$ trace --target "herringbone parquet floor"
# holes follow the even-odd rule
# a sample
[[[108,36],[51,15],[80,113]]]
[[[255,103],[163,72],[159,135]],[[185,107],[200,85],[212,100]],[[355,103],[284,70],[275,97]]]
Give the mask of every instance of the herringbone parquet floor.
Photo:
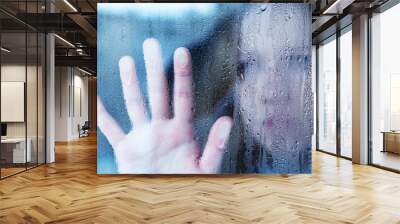
[[[368,166],[352,165],[350,161],[336,158],[332,156],[316,152],[313,156],[313,175],[265,176],[260,175],[228,176],[115,176],[96,174],[96,139],[92,137],[80,141],[57,145],[57,163],[40,167],[7,179],[0,181],[0,223],[211,223],[361,223],[400,223],[400,175]]]

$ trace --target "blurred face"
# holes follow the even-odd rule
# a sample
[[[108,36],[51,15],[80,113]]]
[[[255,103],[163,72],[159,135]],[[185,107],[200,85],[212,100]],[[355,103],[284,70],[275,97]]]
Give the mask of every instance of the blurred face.
[[[308,39],[302,35],[305,28],[301,18],[294,12],[290,12],[290,8],[279,10],[268,8],[254,7],[245,16],[241,25],[241,34],[239,46],[240,64],[238,70],[239,83],[236,90],[236,95],[239,99],[240,117],[251,140],[271,149],[287,149],[296,146],[302,135],[304,128],[304,83],[308,70]]]

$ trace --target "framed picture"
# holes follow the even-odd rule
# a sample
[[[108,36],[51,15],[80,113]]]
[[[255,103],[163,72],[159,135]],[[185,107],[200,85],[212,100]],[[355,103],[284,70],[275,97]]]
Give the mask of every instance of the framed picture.
[[[100,3],[98,10],[98,174],[174,174],[311,173],[311,138],[313,130],[313,94],[311,88],[311,10],[309,4],[247,3],[152,3],[116,4]]]

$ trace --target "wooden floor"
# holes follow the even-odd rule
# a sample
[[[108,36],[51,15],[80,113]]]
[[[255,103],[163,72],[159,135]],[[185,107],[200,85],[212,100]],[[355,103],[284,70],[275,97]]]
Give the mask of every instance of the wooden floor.
[[[397,154],[389,152],[382,152],[378,150],[374,150],[373,155],[373,160],[374,164],[377,164],[382,166],[391,168],[396,170],[400,170],[400,154]]]
[[[271,176],[254,175],[234,176],[115,176],[96,174],[96,139],[92,137],[80,141],[57,145],[56,163],[37,168],[0,181],[0,223],[174,223],[318,223],[400,223],[400,175],[372,167],[353,165],[348,161],[321,153],[313,153],[313,175]]]
[[[27,169],[24,167],[22,168],[1,168],[1,176],[2,178],[5,177],[21,172],[25,171]]]

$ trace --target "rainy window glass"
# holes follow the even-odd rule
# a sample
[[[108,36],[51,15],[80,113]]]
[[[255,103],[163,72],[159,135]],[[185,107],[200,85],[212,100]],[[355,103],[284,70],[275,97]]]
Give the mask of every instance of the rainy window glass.
[[[98,173],[159,174],[271,173],[311,173],[311,138],[313,131],[313,101],[311,73],[311,11],[308,4],[273,4],[257,3],[235,4],[223,3],[169,4],[105,4],[98,4],[98,128]]]

